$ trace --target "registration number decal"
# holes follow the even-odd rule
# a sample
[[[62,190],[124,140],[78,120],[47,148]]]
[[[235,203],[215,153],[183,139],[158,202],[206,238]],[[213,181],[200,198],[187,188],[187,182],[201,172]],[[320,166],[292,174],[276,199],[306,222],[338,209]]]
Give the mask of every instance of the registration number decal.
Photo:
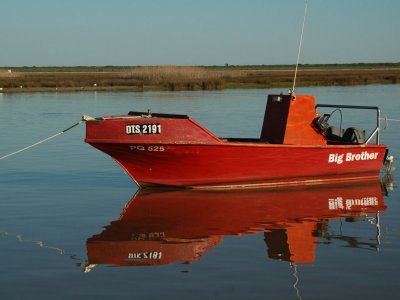
[[[152,123],[154,124],[127,124],[126,127],[126,134],[129,135],[136,135],[155,134],[160,134],[161,132],[161,125],[157,123]]]
[[[140,145],[131,145],[129,147],[131,151],[142,151],[157,152],[161,152],[165,151],[165,150],[164,146],[160,145],[152,145],[148,146]]]
[[[160,251],[153,251],[151,252],[146,252],[132,253],[128,253],[128,260],[160,260],[162,257],[162,252]]]

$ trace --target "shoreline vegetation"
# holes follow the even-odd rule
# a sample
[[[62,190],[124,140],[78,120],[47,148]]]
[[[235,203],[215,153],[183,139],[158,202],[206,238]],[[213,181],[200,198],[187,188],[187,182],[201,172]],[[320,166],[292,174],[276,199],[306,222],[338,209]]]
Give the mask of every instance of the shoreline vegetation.
[[[134,67],[122,66],[86,67],[82,66],[72,67],[0,67],[0,93],[43,92],[109,91],[139,92],[165,90],[169,91],[190,90],[217,90],[241,88],[288,88],[292,87],[295,65],[247,65],[201,66],[185,66],[163,65],[161,66],[138,66]],[[398,63],[368,63],[346,64],[300,64],[296,82],[296,87],[323,86],[342,86],[376,84],[400,84],[400,62]]]

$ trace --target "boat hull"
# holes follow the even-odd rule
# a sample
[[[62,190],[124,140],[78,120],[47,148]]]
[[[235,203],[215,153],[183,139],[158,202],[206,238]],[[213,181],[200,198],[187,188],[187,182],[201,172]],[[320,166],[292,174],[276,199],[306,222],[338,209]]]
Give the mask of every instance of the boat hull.
[[[248,139],[220,138],[188,116],[184,115],[156,114],[148,114],[140,112],[130,112],[129,115],[104,117],[86,121],[86,142],[109,155],[120,164],[140,187],[169,186],[189,188],[222,188],[272,186],[287,184],[313,184],[356,180],[377,179],[387,152],[386,144],[328,144],[326,140],[321,141],[322,135],[318,135],[310,124],[305,132],[300,115],[284,129],[284,140],[279,142],[263,133],[259,139]],[[304,141],[300,138],[295,138],[295,131],[300,136],[307,135]],[[289,131],[291,132],[290,139],[286,141]],[[297,104],[302,99],[297,99]],[[297,126],[300,130],[296,131]]]
[[[353,181],[378,178],[383,160],[386,154],[386,145],[309,146],[275,145],[267,144],[222,142],[218,144],[205,145],[200,144],[104,143],[91,143],[91,145],[108,154],[119,163],[140,187],[168,186],[198,188],[220,188],[243,187],[274,186],[284,184],[315,184],[346,181]]]

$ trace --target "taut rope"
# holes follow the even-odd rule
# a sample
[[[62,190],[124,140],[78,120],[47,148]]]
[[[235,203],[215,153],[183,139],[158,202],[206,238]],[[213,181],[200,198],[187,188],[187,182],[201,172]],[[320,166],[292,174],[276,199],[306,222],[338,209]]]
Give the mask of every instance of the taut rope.
[[[33,144],[16,151],[6,155],[0,157],[0,160],[4,159],[19,153],[34,147],[45,142],[50,140],[60,135],[81,124],[85,120],[81,120],[73,125],[49,137],[37,142]]]

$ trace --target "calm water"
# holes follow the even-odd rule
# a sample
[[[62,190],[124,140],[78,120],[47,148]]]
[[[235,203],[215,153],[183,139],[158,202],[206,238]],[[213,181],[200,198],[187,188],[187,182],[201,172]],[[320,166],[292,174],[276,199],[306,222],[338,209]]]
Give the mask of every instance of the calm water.
[[[136,193],[136,186],[117,164],[104,154],[84,143],[84,126],[82,125],[65,134],[35,148],[0,161],[0,299],[72,299],[104,299],[119,298],[152,299],[275,299],[399,298],[400,289],[400,191],[395,188],[382,198],[380,183],[319,189],[223,193],[170,192],[166,193]],[[278,90],[236,90],[228,91],[117,93],[31,94],[0,95],[0,157],[54,134],[80,120],[82,114],[96,116],[126,113],[132,110],[189,114],[219,136],[232,137],[257,137],[260,132],[267,94]],[[298,89],[298,93],[314,93],[319,103],[378,105],[386,117],[400,119],[400,85]],[[381,140],[389,145],[393,156],[400,158],[400,122],[390,122],[388,128],[382,131]],[[353,199],[363,199],[371,205],[361,212]],[[352,121],[360,120],[358,114],[352,114]],[[399,186],[398,178],[394,177],[392,185]]]

